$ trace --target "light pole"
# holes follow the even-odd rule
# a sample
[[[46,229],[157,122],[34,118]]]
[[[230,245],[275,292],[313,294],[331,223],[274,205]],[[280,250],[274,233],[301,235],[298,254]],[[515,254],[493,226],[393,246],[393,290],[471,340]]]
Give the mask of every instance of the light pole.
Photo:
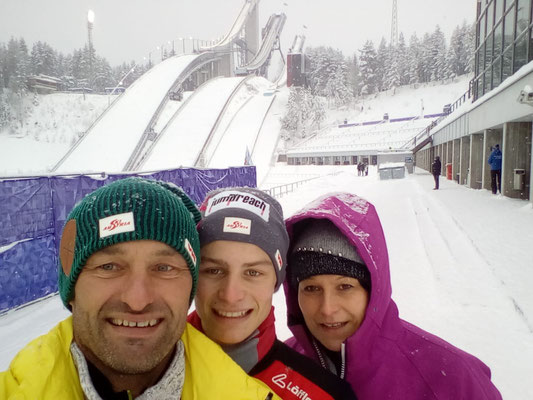
[[[94,12],[92,10],[88,10],[87,17],[88,40],[89,60],[89,85],[93,86],[92,85],[94,77],[94,71],[93,67],[94,67],[93,59],[94,54],[92,33],[95,16]],[[83,91],[85,99],[85,88]]]
[[[182,43],[182,53],[185,54],[185,41],[183,37],[180,37],[179,39]]]
[[[193,53],[195,52],[194,43],[194,39],[191,35],[189,38],[191,40],[192,52]]]
[[[169,46],[171,43],[172,45],[172,49],[171,56],[175,56],[176,52],[175,54],[174,40],[170,41],[168,41]]]

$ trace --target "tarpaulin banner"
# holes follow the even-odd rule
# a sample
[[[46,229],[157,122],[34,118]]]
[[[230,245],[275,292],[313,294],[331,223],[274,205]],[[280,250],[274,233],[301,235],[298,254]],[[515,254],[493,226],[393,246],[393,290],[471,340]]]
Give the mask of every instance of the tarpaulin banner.
[[[222,187],[243,186],[256,187],[256,171],[254,165],[224,169],[198,169],[190,168],[159,171],[151,173],[125,174],[106,174],[21,178],[0,180],[0,313],[40,298],[57,291],[57,248],[62,230],[68,214],[75,204],[87,194],[99,187],[119,179],[131,176],[141,176],[148,179],[156,179],[173,183],[180,187],[199,205],[208,191]]]

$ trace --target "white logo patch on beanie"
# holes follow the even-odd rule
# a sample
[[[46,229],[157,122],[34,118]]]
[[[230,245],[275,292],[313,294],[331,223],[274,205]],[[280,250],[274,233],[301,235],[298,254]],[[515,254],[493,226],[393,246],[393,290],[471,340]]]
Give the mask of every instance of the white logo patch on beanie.
[[[133,212],[124,213],[115,215],[100,219],[99,222],[99,234],[100,238],[103,238],[117,234],[125,232],[130,232],[135,231],[135,225],[134,221]]]
[[[207,216],[220,210],[228,208],[240,208],[251,212],[262,218],[267,223],[269,220],[270,205],[258,197],[250,193],[244,193],[236,191],[226,191],[216,195],[209,199],[207,205],[204,216]]]
[[[196,256],[193,248],[191,244],[187,238],[185,238],[184,241],[184,246],[192,261],[194,265],[195,267],[197,263],[197,261]]]
[[[236,233],[250,235],[251,231],[251,220],[243,218],[225,217],[224,221],[223,232]]]
[[[283,260],[280,252],[279,249],[278,249],[275,254],[275,259],[277,263],[278,269],[281,271],[283,264]]]

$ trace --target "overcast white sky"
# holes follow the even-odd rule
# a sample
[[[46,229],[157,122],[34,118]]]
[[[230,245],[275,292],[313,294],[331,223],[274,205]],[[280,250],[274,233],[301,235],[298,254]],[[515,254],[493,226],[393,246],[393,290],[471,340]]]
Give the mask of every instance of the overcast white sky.
[[[30,45],[37,40],[45,41],[64,54],[83,47],[87,40],[87,13],[90,8],[96,13],[93,32],[94,45],[99,55],[105,57],[113,65],[132,60],[141,61],[151,50],[153,58],[157,52],[156,46],[167,45],[173,39],[193,36],[200,39],[209,40],[222,36],[229,30],[245,0],[0,0],[0,42],[7,42],[11,36],[23,37]],[[260,0],[260,26],[264,26],[270,14],[284,12],[288,17],[282,38],[282,47],[285,51],[290,45],[295,34],[306,34],[308,46],[328,45],[341,50],[346,56],[361,48],[367,39],[373,40],[376,47],[383,36],[390,41],[392,6],[393,0]],[[415,30],[420,36],[425,32],[432,32],[438,23],[448,38],[455,27],[465,20],[469,23],[475,19],[476,0],[398,0],[399,31],[404,33],[407,40]],[[175,47],[181,46],[181,42],[175,40]]]

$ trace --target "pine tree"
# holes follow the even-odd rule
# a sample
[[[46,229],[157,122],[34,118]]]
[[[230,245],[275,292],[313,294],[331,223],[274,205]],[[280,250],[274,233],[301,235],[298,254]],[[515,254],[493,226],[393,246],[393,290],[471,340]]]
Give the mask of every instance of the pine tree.
[[[463,32],[465,44],[465,58],[467,58],[466,69],[466,73],[473,73],[475,66],[475,37],[476,24],[467,25],[466,20],[463,24]]]
[[[360,68],[362,80],[361,94],[364,95],[371,94],[376,92],[378,87],[378,83],[376,73],[377,55],[372,41],[367,41],[361,50],[359,50],[360,54],[359,61],[360,59]]]
[[[377,90],[380,91],[386,90],[386,82],[387,70],[391,63],[391,59],[389,48],[385,39],[383,37],[378,48],[377,53],[376,74]]]
[[[388,56],[389,60],[384,69],[385,73],[384,79],[383,90],[393,89],[394,91],[400,84],[400,64],[398,48],[390,46],[388,50]]]
[[[431,75],[430,81],[442,80],[446,76],[446,41],[444,35],[441,30],[439,25],[437,25],[434,32],[431,36],[431,51],[432,61],[430,69]]]
[[[431,35],[426,32],[423,37],[420,47],[420,61],[418,65],[418,70],[419,82],[424,83],[431,81],[432,73],[434,69],[434,61],[432,51],[432,44]]]
[[[17,42],[15,42],[15,66],[10,78],[9,83],[9,87],[14,94],[20,95],[24,95],[27,91],[27,79],[30,73],[29,68],[30,70],[29,60],[28,49],[24,40],[22,38]]]
[[[362,80],[361,73],[358,60],[357,55],[354,53],[349,63],[349,74],[348,80],[352,95],[354,98],[358,97],[361,91]]]
[[[410,67],[408,51],[403,33],[399,34],[397,54],[398,60],[398,72],[400,79],[400,85],[406,85],[410,83]]]
[[[420,65],[422,61],[421,60],[421,53],[420,44],[416,33],[413,33],[411,37],[409,42],[408,57],[408,69],[409,79],[408,84],[414,85],[420,82],[420,77],[419,72],[421,69]]]
[[[288,139],[295,137],[300,137],[302,138],[307,136],[307,132],[315,126],[319,127],[320,123],[325,117],[325,111],[323,105],[318,96],[313,95],[311,90],[299,87],[291,87],[290,90],[286,113],[281,120],[281,127],[284,132],[284,137]]]

